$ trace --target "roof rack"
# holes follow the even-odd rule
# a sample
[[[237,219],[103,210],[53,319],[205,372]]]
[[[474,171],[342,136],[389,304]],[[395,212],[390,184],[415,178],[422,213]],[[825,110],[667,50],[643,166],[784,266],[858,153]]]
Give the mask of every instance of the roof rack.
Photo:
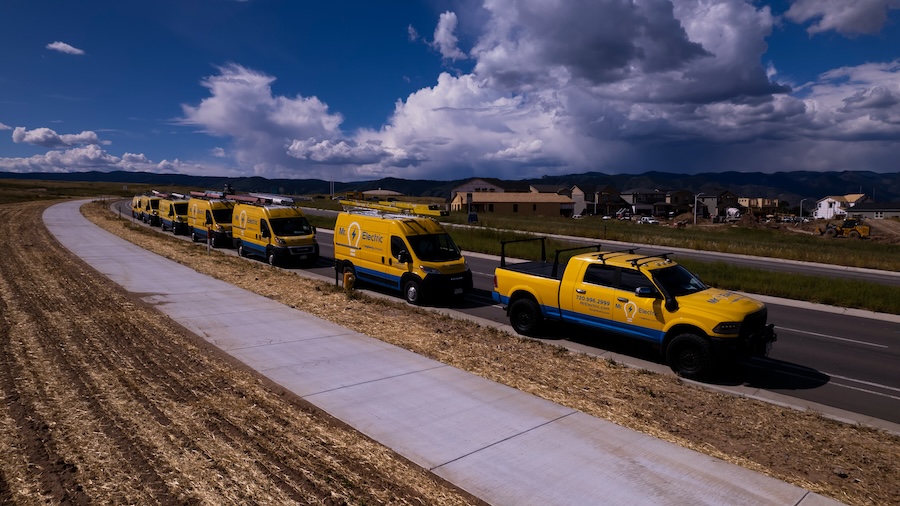
[[[668,255],[674,254],[670,252],[654,255],[636,258],[631,260],[630,262],[633,267],[638,267],[645,264],[649,263],[654,259],[661,258],[667,262],[672,262],[668,257]],[[645,262],[641,262],[642,260],[646,260]]]
[[[607,259],[613,256],[623,255],[624,253],[633,254],[640,248],[635,247],[633,248],[628,248],[620,250],[616,250],[598,253],[597,258],[605,264]]]

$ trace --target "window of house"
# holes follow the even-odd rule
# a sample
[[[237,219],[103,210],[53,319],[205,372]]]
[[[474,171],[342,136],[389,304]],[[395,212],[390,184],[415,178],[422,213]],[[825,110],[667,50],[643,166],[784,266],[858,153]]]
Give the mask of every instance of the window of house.
[[[874,214],[874,219],[883,219],[884,217],[884,212],[882,211],[875,211]]]
[[[494,204],[488,204],[488,212],[493,212],[494,210]]]
[[[531,210],[536,211],[537,211],[537,205],[535,204],[533,204],[533,209]]]
[[[518,204],[513,204],[513,212],[518,212]]]

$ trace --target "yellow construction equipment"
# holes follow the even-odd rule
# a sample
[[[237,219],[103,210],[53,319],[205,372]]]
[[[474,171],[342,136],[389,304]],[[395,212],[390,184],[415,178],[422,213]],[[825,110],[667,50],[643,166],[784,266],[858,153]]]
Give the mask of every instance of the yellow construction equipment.
[[[408,214],[412,215],[436,217],[448,216],[449,212],[442,206],[438,204],[424,204],[400,201],[378,201],[378,202],[358,200],[341,200],[340,203],[345,211],[353,209],[367,209],[382,212],[397,214]]]

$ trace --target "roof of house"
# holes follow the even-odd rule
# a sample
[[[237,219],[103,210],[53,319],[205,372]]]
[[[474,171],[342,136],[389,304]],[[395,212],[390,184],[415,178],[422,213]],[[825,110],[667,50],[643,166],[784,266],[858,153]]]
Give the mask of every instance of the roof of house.
[[[485,192],[472,192],[472,203],[574,203],[570,197],[553,193],[519,193],[515,192],[507,193]],[[467,202],[465,193],[458,193],[456,199],[462,202]]]
[[[855,205],[852,209],[854,212],[859,211],[877,211],[884,210],[893,211],[900,210],[900,202],[866,202]]]

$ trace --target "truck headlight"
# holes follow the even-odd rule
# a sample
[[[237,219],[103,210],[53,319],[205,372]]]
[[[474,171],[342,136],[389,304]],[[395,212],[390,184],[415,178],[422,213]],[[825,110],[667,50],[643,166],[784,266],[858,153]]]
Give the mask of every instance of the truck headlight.
[[[724,322],[715,326],[713,330],[715,333],[722,334],[738,334],[741,326],[741,322]]]
[[[441,274],[440,270],[422,265],[423,266],[418,266],[420,270],[427,275],[430,274],[434,274],[436,275]]]
[[[276,244],[283,246],[286,246],[287,243],[286,243],[285,239],[284,239],[280,237],[276,237],[275,240]]]

